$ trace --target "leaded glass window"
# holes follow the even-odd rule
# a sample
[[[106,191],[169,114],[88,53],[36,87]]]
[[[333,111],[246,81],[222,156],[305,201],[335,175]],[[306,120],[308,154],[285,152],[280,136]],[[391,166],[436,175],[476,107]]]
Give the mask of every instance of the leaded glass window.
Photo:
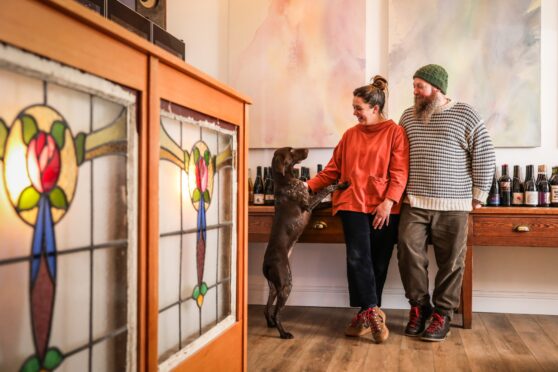
[[[236,128],[232,125],[167,102],[162,102],[160,139],[161,143],[159,181],[160,240],[159,249],[159,312],[158,335],[159,360],[161,369],[170,368],[214,338],[217,333],[234,323],[236,310],[236,178],[235,160],[237,141]]]
[[[136,210],[135,122],[136,94],[110,82],[5,45],[0,44],[0,298],[6,299],[0,307],[0,371],[38,371],[42,370],[73,371],[116,371],[135,370],[136,350]]]

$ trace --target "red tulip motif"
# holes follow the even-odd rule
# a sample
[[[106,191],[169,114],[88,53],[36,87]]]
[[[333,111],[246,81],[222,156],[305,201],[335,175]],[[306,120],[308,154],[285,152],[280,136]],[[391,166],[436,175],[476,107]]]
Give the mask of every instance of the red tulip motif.
[[[60,152],[53,137],[49,134],[41,131],[30,142],[28,146],[27,157],[27,168],[30,180],[37,191],[41,193],[48,193],[56,185],[60,172]]]
[[[200,193],[204,193],[207,187],[208,181],[208,168],[205,161],[204,157],[200,156],[196,167],[196,183],[198,190],[199,188]]]

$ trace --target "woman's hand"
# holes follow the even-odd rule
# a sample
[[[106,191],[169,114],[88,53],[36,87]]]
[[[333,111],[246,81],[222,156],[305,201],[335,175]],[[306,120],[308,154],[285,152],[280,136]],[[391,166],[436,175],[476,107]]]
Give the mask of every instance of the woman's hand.
[[[386,198],[383,202],[378,205],[374,212],[374,218],[371,226],[375,229],[381,229],[384,225],[387,226],[389,225],[389,219],[391,210],[394,203],[392,200]]]

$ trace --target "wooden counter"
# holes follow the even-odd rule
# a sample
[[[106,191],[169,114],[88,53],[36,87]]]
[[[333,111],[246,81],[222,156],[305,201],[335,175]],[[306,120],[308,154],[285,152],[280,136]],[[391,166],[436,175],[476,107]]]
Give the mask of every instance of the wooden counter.
[[[470,214],[465,270],[463,279],[461,307],[463,314],[463,328],[472,328],[472,300],[473,246],[510,246],[558,248],[558,208],[506,207],[483,207]],[[337,216],[331,216],[331,209],[314,211],[310,222],[298,242],[306,243],[344,243],[341,221]],[[272,224],[274,212],[274,206],[249,206],[248,242],[267,242]]]

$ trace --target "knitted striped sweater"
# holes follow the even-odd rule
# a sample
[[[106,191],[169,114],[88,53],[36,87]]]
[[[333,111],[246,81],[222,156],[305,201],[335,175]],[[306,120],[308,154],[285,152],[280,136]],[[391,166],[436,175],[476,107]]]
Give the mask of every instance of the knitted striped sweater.
[[[495,165],[495,155],[493,145],[483,121],[478,114],[469,104],[451,101],[435,111],[427,124],[416,118],[412,107],[404,111],[399,124],[406,130],[410,147],[410,160],[409,177],[406,191],[407,195],[406,201],[413,207],[432,210],[451,211],[471,211],[473,198],[485,202],[490,189]]]

